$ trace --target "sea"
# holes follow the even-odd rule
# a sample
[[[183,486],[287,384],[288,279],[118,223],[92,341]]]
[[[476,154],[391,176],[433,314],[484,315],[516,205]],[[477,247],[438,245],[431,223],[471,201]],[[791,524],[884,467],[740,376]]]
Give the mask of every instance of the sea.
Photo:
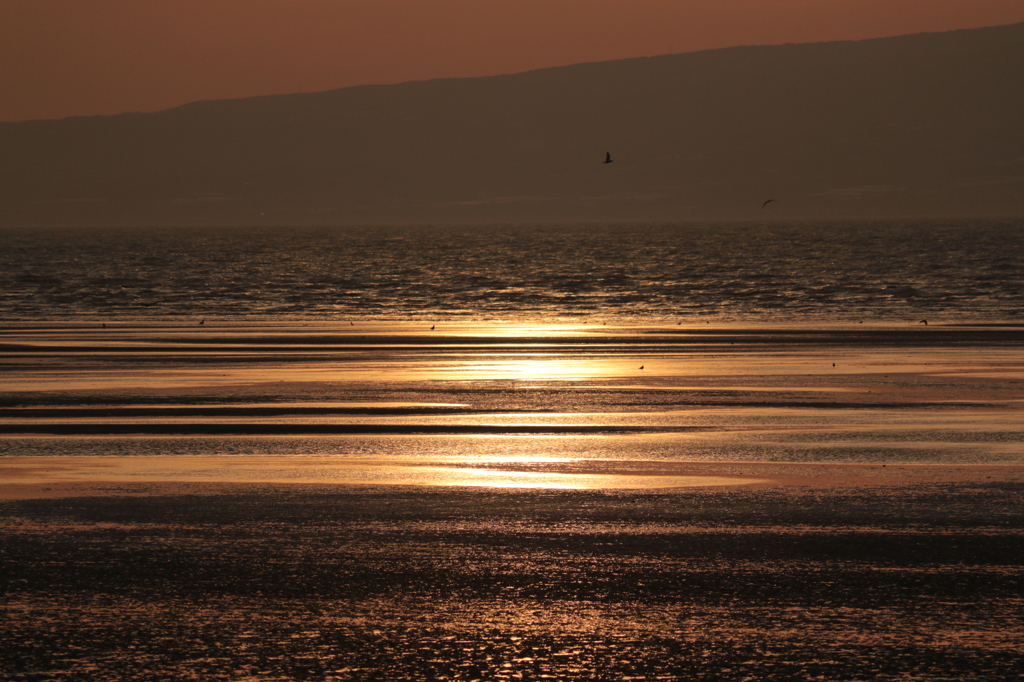
[[[1024,313],[1024,219],[982,220],[764,223],[413,226],[0,228],[0,320],[182,321],[193,317],[243,321],[269,319],[333,322],[352,320],[574,321],[651,320],[847,323],[927,319],[960,322],[1018,321]]]

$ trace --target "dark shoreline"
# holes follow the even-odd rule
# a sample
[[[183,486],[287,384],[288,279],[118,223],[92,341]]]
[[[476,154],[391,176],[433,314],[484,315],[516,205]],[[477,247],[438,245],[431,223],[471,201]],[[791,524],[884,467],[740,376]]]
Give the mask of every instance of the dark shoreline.
[[[205,496],[86,497],[0,502],[5,627],[0,630],[0,666],[9,680],[154,679],[171,677],[370,680],[505,679],[615,680],[628,678],[775,679],[1016,679],[1024,659],[1024,634],[1019,627],[1024,546],[1024,490],[1019,483],[975,483],[833,490],[782,489],[667,492],[512,491],[411,488],[339,488],[252,486]]]

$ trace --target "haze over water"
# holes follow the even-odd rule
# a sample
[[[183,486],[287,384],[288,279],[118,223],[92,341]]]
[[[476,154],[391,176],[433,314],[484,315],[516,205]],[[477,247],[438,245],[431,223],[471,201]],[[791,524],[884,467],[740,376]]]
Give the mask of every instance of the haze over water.
[[[1024,305],[1024,227],[1019,220],[797,223],[749,223],[510,226],[159,228],[3,229],[0,256],[0,320],[174,320],[195,316],[238,320],[271,318],[331,322],[355,320],[543,320],[670,319],[763,322],[795,321],[844,322],[908,320],[985,321],[1018,320]]]

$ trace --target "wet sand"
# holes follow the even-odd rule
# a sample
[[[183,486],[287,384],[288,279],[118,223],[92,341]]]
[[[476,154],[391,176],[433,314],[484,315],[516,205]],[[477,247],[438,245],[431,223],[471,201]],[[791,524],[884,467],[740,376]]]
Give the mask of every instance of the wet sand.
[[[1024,662],[1024,333],[1017,328],[839,329],[465,329],[432,338],[415,329],[189,329],[149,327],[103,330],[55,326],[0,331],[3,394],[0,412],[0,679],[336,679],[340,680],[525,679],[1017,679]]]
[[[312,485],[341,487],[380,486],[570,490],[648,490],[664,493],[685,489],[729,488],[823,490],[857,487],[899,489],[914,485],[1024,484],[1024,466],[986,465],[903,465],[736,462],[686,462],[575,460],[496,461],[470,464],[464,461],[435,462],[291,456],[186,456],[108,457],[99,456],[23,457],[0,459],[0,500],[122,495],[215,494],[263,485],[302,491]]]
[[[149,495],[23,500],[3,503],[4,623],[0,643],[6,679],[567,679],[1017,679],[1022,661],[1024,518],[1020,483],[970,482],[891,487],[716,489],[665,492],[456,489],[392,486],[326,487],[252,485],[217,491],[152,490]]]

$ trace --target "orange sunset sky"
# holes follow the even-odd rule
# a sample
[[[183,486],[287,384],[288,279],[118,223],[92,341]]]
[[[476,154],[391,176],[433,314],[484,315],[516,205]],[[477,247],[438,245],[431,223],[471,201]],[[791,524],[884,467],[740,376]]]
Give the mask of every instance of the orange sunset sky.
[[[361,84],[508,73],[558,65],[741,45],[856,39],[1024,22],[1023,0],[0,0],[0,120],[6,121],[164,109],[197,100],[325,90]]]

